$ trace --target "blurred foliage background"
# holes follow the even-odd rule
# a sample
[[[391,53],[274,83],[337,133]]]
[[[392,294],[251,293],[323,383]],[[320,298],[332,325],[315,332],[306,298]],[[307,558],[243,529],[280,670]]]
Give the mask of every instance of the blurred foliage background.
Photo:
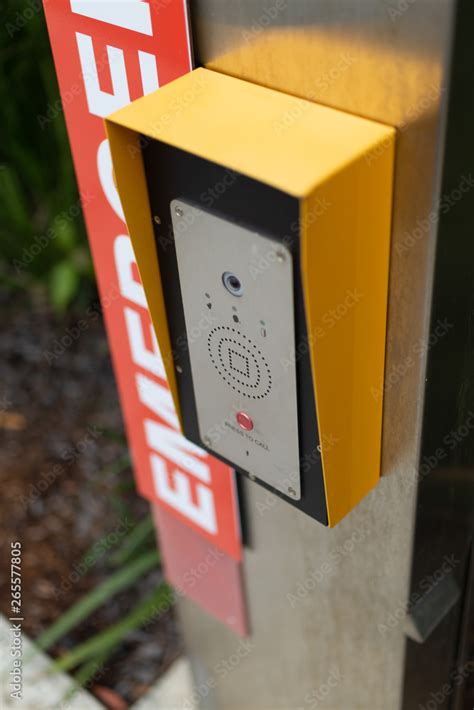
[[[0,434],[3,460],[2,481],[7,493],[8,521],[2,520],[3,538],[13,533],[34,550],[31,564],[22,567],[30,623],[24,629],[35,636],[38,647],[52,654],[59,669],[71,671],[79,684],[114,693],[115,708],[120,696],[134,702],[180,651],[171,610],[172,596],[161,572],[153,524],[147,504],[136,495],[102,323],[93,319],[63,355],[50,363],[43,356],[98,296],[70,149],[41,0],[3,0],[0,33],[0,238],[2,247],[0,265],[0,303],[5,306],[0,367],[8,411],[0,411]],[[13,496],[13,484],[25,492],[39,480],[42,469],[49,471],[56,462],[62,472],[36,503],[18,507]],[[91,425],[101,429],[102,442],[67,466],[60,455],[65,441],[74,447]],[[131,527],[116,549],[96,560],[93,554],[102,539],[108,540],[118,505]],[[57,600],[54,585],[60,584],[59,565],[67,577],[79,564],[85,568],[69,592]],[[23,423],[11,432],[4,424],[10,420]],[[37,636],[33,617],[41,629]]]
[[[41,1],[20,2],[5,0],[2,4],[2,26],[0,44],[0,90],[1,102],[0,123],[2,139],[0,147],[0,235],[3,256],[0,268],[0,286],[13,294],[20,289],[30,298],[46,298],[59,316],[75,301],[87,302],[96,296],[94,278],[65,125]]]

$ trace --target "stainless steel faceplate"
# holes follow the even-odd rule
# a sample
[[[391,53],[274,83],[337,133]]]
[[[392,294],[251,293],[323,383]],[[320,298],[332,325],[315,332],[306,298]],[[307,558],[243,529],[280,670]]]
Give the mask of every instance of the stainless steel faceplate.
[[[293,499],[301,498],[299,466],[292,258],[290,251],[283,245],[180,200],[172,200],[171,211],[200,435],[208,448]]]

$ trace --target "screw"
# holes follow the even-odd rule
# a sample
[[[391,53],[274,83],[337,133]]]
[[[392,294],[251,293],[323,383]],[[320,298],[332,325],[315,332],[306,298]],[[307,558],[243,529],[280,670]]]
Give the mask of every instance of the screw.
[[[180,365],[176,365],[176,371],[181,374],[183,371],[182,367]]]
[[[249,476],[250,480],[255,481],[256,479],[255,475],[251,474],[249,474]]]
[[[184,216],[182,215],[184,214],[182,209],[177,206],[175,206],[175,214],[180,217]]]
[[[281,263],[285,261],[286,260],[286,256],[284,252],[280,250],[276,252],[277,260]]]
[[[294,496],[296,496],[296,492],[292,487],[288,487],[288,491],[289,495]]]
[[[153,219],[155,223],[159,225],[160,223],[161,225],[161,220],[159,216],[158,215],[154,215]]]
[[[209,436],[204,436],[203,439],[204,444],[208,447],[210,448],[212,446],[212,442]]]

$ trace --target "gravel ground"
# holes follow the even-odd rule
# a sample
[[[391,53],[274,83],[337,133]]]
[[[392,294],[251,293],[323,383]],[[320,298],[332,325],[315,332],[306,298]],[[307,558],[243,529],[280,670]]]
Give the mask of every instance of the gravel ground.
[[[19,539],[22,544],[24,630],[34,638],[83,595],[106,578],[108,557],[119,545],[125,530],[148,514],[148,505],[135,493],[114,380],[100,313],[88,318],[88,327],[75,337],[74,325],[82,314],[78,313],[59,323],[44,306],[4,298],[0,297],[0,306],[3,314],[0,344],[0,477],[3,491],[0,500],[2,576],[0,580],[0,610],[8,616],[9,603],[7,571],[10,541]],[[181,652],[181,643],[173,613],[168,612],[149,628],[132,633],[107,663],[104,672],[91,689],[109,708],[126,708],[144,693]],[[161,569],[156,569],[140,580],[139,584],[121,593],[65,637],[51,650],[56,656],[119,619],[162,581]],[[71,575],[85,555],[100,540],[103,544],[87,574]]]

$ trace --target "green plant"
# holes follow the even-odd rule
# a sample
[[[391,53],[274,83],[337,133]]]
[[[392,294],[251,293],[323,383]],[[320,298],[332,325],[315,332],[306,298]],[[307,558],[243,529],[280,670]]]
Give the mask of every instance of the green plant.
[[[66,654],[55,663],[55,669],[60,670],[70,670],[85,661],[99,657],[104,659],[104,655],[112,652],[128,633],[157,617],[166,609],[170,607],[172,599],[172,592],[166,583],[162,583],[147,597],[134,607],[130,613],[123,619],[102,632],[82,643]]]
[[[8,0],[2,12],[3,30],[0,40],[0,96],[2,100],[0,158],[0,236],[3,260],[0,270],[0,281],[6,290],[26,289],[28,293],[43,290],[59,315],[75,299],[90,300],[94,293],[94,281],[78,194],[44,17],[41,6]],[[34,7],[33,16],[25,9]]]
[[[160,557],[155,545],[153,521],[149,515],[134,526],[124,539],[120,547],[109,557],[110,573],[107,579],[80,599],[51,626],[38,637],[35,643],[36,649],[46,651],[51,648],[77,626],[103,605],[110,603],[114,596],[129,587],[136,585],[152,570],[159,564]],[[162,613],[171,607],[173,600],[173,593],[167,583],[163,582],[145,599],[140,598],[135,606],[119,621],[89,638],[55,660],[53,669],[57,671],[74,671],[74,678],[78,686],[87,684],[102,671],[106,663],[129,633],[155,619]]]
[[[70,608],[50,627],[36,639],[36,646],[42,650],[47,650],[56,642],[98,608],[110,600],[114,595],[133,584],[159,563],[159,556],[157,550],[151,550],[130,562],[124,567],[111,574],[102,584],[95,588]]]

